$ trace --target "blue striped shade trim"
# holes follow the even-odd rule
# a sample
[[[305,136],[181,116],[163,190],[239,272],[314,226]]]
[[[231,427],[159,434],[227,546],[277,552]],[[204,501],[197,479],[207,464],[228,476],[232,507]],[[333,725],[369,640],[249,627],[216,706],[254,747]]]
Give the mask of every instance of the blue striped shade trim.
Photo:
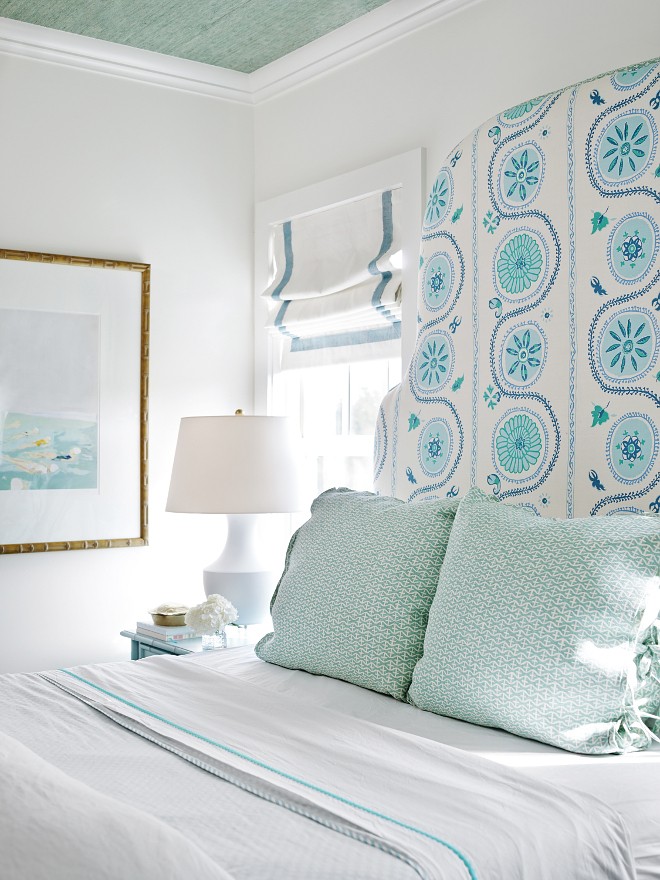
[[[368,271],[375,276],[381,276],[372,296],[371,303],[378,315],[392,323],[390,327],[322,334],[311,337],[299,337],[286,326],[285,319],[290,300],[283,300],[273,325],[281,335],[291,339],[291,352],[301,352],[389,341],[401,338],[400,318],[381,303],[383,293],[392,279],[391,271],[381,271],[377,268],[377,263],[391,247],[394,240],[392,198],[392,190],[382,192],[382,213],[383,235],[379,253],[368,263]],[[282,226],[285,256],[285,269],[282,279],[271,295],[272,300],[282,300],[281,294],[291,278],[294,262],[292,243],[291,221],[287,221]]]
[[[376,307],[379,305],[384,291],[392,276],[392,272],[386,271],[381,273],[377,267],[377,261],[390,249],[393,239],[392,191],[384,191],[382,195],[383,238],[380,250],[375,259],[370,262],[368,267],[369,271],[372,275],[382,274],[381,280],[373,294],[372,299],[372,304]]]
[[[401,322],[397,321],[388,326],[376,329],[348,332],[311,337],[293,337],[291,344],[291,352],[298,352],[357,345],[369,343],[378,343],[401,338]]]
[[[281,292],[290,281],[293,269],[294,260],[292,246],[291,221],[286,221],[283,225],[283,231],[285,258],[285,270],[282,278],[280,282],[272,293],[271,298],[275,300],[281,300]]]

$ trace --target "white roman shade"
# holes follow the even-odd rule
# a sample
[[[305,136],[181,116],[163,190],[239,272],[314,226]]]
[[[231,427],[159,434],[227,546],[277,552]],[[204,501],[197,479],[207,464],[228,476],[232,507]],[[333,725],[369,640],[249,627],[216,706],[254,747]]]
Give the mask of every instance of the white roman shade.
[[[269,301],[268,330],[282,340],[282,369],[398,356],[400,352],[401,316],[401,270],[392,264],[391,257],[401,251],[400,214],[400,190],[395,188],[282,223],[275,228],[273,247],[274,280],[263,294]]]

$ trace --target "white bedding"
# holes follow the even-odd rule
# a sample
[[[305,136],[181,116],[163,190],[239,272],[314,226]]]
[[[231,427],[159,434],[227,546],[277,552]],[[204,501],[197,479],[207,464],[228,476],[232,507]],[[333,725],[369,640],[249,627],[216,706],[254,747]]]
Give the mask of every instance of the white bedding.
[[[418,880],[416,872],[398,859],[290,811],[281,808],[220,779],[134,733],[35,674],[0,675],[0,728],[30,747],[37,754],[69,776],[122,803],[133,806],[171,826],[204,851],[217,864],[224,866],[235,880]],[[121,880],[145,880],[137,873],[121,875]]]
[[[189,872],[206,880],[232,880],[231,876],[176,830],[147,814],[97,792],[52,766],[16,740],[0,732],[0,833],[1,875],[4,880],[128,880],[133,877],[143,880],[176,880]]]
[[[138,736],[38,676],[29,674],[0,677],[0,727],[68,774],[125,803],[131,804],[176,828],[238,880],[348,880],[410,880],[419,874],[403,861],[255,797]],[[552,782],[594,794],[615,807],[631,830],[638,880],[660,879],[660,749],[626,757],[584,758],[507,734],[436,716],[340,681],[289,670],[260,662],[249,647],[180,658],[151,658],[143,661],[88,669],[138,668],[144,670],[175,664],[183,671],[189,664],[216,667],[228,676],[255,684],[280,706],[298,703],[341,712],[350,728],[350,717],[366,719],[382,728],[410,732],[431,742],[443,742]],[[621,880],[632,875],[625,866],[601,865],[594,877]],[[524,876],[528,880],[553,876],[529,863],[522,875],[503,872],[500,877]],[[609,815],[587,797],[581,807],[598,822]],[[433,826],[447,828],[441,815]],[[523,837],[523,827],[515,828],[514,838]],[[573,865],[561,880],[575,876]],[[555,844],[561,835],[554,829]]]
[[[539,782],[466,752],[337,713],[289,695],[220,672],[236,653],[206,655],[188,662],[172,658],[155,658],[135,664],[110,664],[47,674],[47,678],[129,727],[210,771],[272,799],[401,858],[429,880],[461,880],[468,876],[482,880],[585,880],[634,878],[634,871],[626,828],[617,813],[590,796]]]
[[[184,660],[212,666],[232,676],[264,687],[275,693],[290,695],[314,705],[331,709],[396,730],[403,731],[464,750],[523,772],[537,779],[590,794],[613,807],[623,817],[631,836],[638,880],[660,880],[660,744],[654,743],[648,750],[627,755],[586,756],[574,754],[502,731],[478,726],[425,712],[381,694],[365,690],[345,682],[261,662],[248,646],[228,651],[194,655]]]

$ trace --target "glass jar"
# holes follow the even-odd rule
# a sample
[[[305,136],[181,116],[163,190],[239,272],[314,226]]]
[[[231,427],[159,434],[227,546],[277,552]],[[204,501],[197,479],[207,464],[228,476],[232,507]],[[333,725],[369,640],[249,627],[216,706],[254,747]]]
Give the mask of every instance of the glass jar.
[[[212,650],[227,647],[227,638],[225,628],[223,627],[215,631],[216,632],[202,634],[202,650]]]

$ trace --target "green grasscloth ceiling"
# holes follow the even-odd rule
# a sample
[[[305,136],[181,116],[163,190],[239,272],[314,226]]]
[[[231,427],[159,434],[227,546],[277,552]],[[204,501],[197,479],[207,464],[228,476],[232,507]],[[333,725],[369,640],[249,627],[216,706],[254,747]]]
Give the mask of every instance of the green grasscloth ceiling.
[[[0,16],[25,22],[249,73],[273,61],[384,4],[386,0],[246,0],[240,3],[235,0],[0,0]]]

